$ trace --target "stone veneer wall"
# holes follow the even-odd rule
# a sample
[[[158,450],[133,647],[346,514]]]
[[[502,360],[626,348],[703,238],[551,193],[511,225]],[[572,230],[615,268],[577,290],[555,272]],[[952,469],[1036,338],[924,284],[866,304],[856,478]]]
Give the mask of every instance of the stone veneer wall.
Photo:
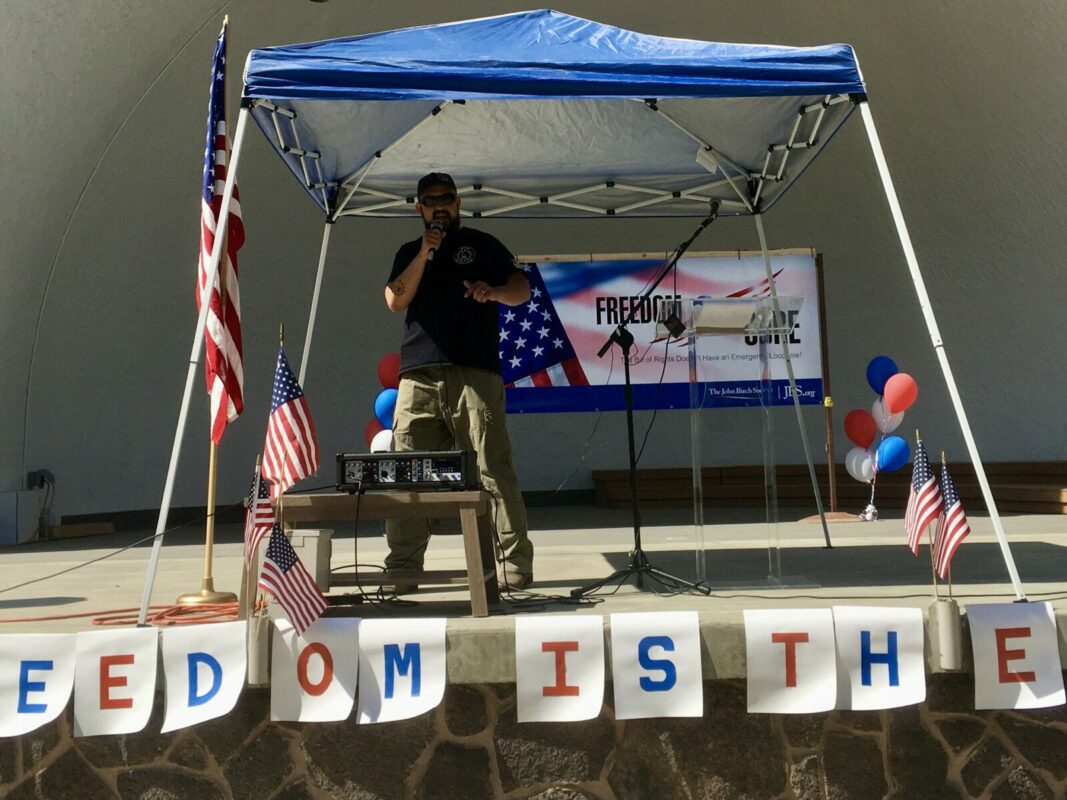
[[[1033,712],[975,712],[971,675],[930,675],[928,701],[921,706],[880,712],[838,712],[801,716],[747,715],[744,681],[710,681],[705,684],[705,715],[701,719],[616,721],[608,702],[597,719],[580,723],[516,724],[514,685],[449,686],[440,708],[413,720],[369,726],[341,723],[270,723],[268,690],[248,690],[228,717],[175,733],[159,736],[162,696],[146,732],[137,735],[72,739],[69,712],[56,722],[18,740],[0,740],[0,796],[9,800],[96,800],[100,798],[131,800],[361,800],[401,798],[536,798],[540,800],[690,800],[694,798],[779,798],[783,800],[874,800],[878,798],[1063,798],[1067,793],[1067,710],[1063,707]]]

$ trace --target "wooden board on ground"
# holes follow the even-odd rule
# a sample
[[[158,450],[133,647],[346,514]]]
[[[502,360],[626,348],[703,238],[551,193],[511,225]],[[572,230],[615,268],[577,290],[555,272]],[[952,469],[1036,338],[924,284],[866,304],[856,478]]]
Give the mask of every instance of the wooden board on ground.
[[[115,527],[113,523],[103,523],[96,522],[92,523],[62,524],[49,528],[46,539],[66,539],[87,536],[115,533]]]
[[[1005,512],[1067,514],[1067,461],[1049,462],[990,462],[984,466],[998,509]],[[761,464],[701,469],[701,484],[705,507],[753,507],[765,504],[764,469]],[[637,478],[639,503],[648,507],[682,507],[693,504],[692,471],[687,468],[638,469]],[[814,506],[807,465],[778,465],[775,471],[779,506]],[[615,508],[629,507],[630,502],[629,476],[627,470],[594,470],[593,475],[597,504]],[[875,503],[881,508],[903,508],[906,504],[911,471],[908,465],[897,472],[879,475]],[[973,513],[986,513],[985,505],[972,465],[968,462],[948,465],[961,499]],[[839,509],[863,508],[869,496],[870,487],[849,477],[841,464],[836,466]],[[829,503],[827,466],[823,464],[815,466],[824,505]]]

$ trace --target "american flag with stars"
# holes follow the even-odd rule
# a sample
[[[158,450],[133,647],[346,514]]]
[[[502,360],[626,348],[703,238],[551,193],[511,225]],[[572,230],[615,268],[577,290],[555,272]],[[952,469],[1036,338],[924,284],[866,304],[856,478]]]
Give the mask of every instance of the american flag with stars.
[[[297,482],[315,473],[319,463],[319,449],[314,426],[304,394],[290,367],[284,348],[280,348],[274,382],[271,407],[264,450],[262,477],[271,483],[270,494],[273,500]]]
[[[523,265],[531,287],[531,299],[522,305],[513,307],[500,305],[500,334],[499,350],[503,383],[509,387],[587,386],[589,382],[546,289],[545,284],[536,265]]]
[[[908,547],[917,556],[923,530],[937,518],[943,507],[941,494],[936,478],[930,466],[924,445],[920,439],[917,444],[915,456],[913,460],[913,473],[906,510],[905,523]]]
[[[274,513],[270,501],[267,481],[262,478],[260,466],[257,462],[250,491],[244,530],[244,553],[246,568],[250,568],[254,562],[256,552],[261,541],[272,529],[274,522]]]
[[[302,635],[321,615],[328,605],[327,600],[300,560],[280,524],[275,523],[272,527],[263,567],[258,582],[259,587],[273,596],[282,607],[298,633]]]
[[[225,91],[225,74],[227,27],[225,21],[217,41],[213,59],[202,186],[201,230],[196,297],[199,312],[203,292],[209,278],[209,266],[217,232],[221,226],[225,240],[209,301],[210,307],[205,328],[205,374],[211,407],[211,438],[218,445],[228,423],[236,419],[243,409],[243,352],[238,281],[237,254],[245,239],[238,192],[234,186],[226,224],[219,226],[219,216],[226,174],[229,149],[226,126]]]
[[[941,490],[943,497],[943,508],[938,518],[937,531],[935,538],[935,563],[939,578],[945,578],[954,554],[970,530],[969,525],[956,489],[948,471],[947,465],[943,463],[941,475]]]

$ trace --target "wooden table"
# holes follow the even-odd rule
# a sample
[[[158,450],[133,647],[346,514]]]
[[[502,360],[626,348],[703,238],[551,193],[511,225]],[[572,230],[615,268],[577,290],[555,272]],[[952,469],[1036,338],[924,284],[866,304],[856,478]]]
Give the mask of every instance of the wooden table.
[[[367,493],[358,498],[355,494],[338,493],[285,496],[283,507],[283,520],[287,524],[355,521],[358,504],[359,519],[425,519],[454,517],[458,515],[461,525],[467,570],[392,571],[388,578],[382,573],[336,573],[331,576],[331,585],[350,586],[358,585],[459,584],[465,583],[469,586],[472,616],[487,617],[489,604],[499,602],[493,542],[490,495],[481,489],[472,491],[414,492],[399,491]]]

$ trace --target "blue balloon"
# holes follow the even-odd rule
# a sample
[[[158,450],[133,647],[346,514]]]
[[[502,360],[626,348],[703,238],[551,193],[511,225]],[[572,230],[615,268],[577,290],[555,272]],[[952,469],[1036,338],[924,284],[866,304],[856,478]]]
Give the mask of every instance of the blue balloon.
[[[879,395],[883,395],[885,385],[889,378],[898,373],[898,368],[894,361],[888,356],[880,355],[872,359],[868,365],[866,371],[866,378],[868,383],[874,392]]]
[[[886,436],[879,445],[877,451],[877,471],[882,472],[892,472],[904,466],[910,460],[910,449],[906,440],[899,436]]]
[[[394,388],[385,388],[377,396],[374,403],[374,410],[375,416],[380,424],[387,429],[392,429],[395,408],[398,394],[398,390]]]

